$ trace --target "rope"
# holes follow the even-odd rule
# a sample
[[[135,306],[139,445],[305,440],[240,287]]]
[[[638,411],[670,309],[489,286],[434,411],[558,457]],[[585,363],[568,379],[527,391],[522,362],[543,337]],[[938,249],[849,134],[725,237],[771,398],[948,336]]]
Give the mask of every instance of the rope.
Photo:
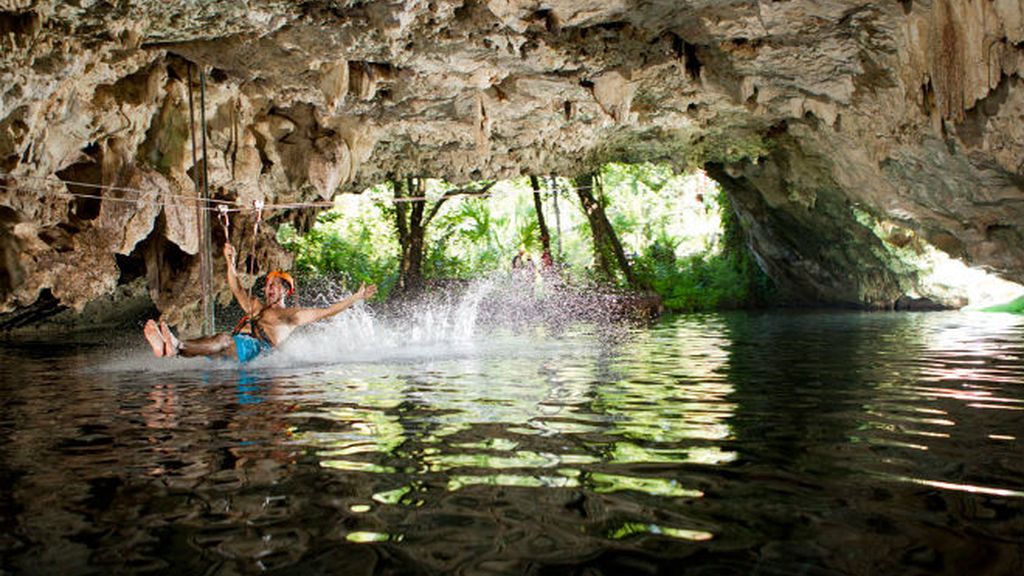
[[[79,187],[113,191],[130,192],[145,196],[154,196],[158,194],[168,197],[202,201],[207,203],[233,205],[235,201],[216,199],[201,199],[191,195],[167,193],[161,193],[129,187],[99,184],[69,180],[63,180],[57,177],[36,176],[26,175],[17,176],[10,174],[0,173],[0,179],[33,180],[48,182],[53,184],[78,186]],[[101,197],[97,197],[106,199],[106,197]]]
[[[253,275],[253,271],[255,264],[257,251],[258,235],[259,226],[262,220],[264,205],[263,199],[258,199],[253,202],[253,209],[255,213],[253,228],[253,235],[251,247],[251,256],[248,263],[248,272],[250,279]],[[249,285],[248,294],[251,300],[253,286],[255,282]]]
[[[96,199],[115,202],[121,202],[146,205],[159,206],[165,206],[164,202],[147,201],[140,199],[119,198],[77,193],[59,191],[40,189],[34,189],[16,186],[0,184],[0,189],[16,192],[25,192],[43,194],[41,195],[50,194],[56,196],[77,198]],[[193,201],[197,199],[192,198]]]
[[[430,200],[434,200],[439,198],[432,198],[425,196],[418,196],[414,197],[410,197],[388,198],[389,201],[396,204],[401,203],[424,202]],[[482,194],[466,191],[468,192],[463,192],[448,194],[447,197],[450,198],[458,196],[473,196],[477,198],[487,198],[491,197],[491,193]]]
[[[237,213],[256,209],[241,206],[237,200],[227,200],[211,198],[199,198],[189,195],[149,191],[131,187],[107,185],[60,179],[55,177],[33,176],[28,175],[18,176],[0,172],[0,179],[33,180],[54,184],[69,185],[108,191],[125,192],[137,194],[135,198],[104,196],[100,194],[89,194],[78,192],[34,188],[17,185],[0,184],[0,189],[11,191],[73,198],[96,199],[105,201],[157,206],[177,205],[186,206],[198,203],[198,210]],[[259,211],[279,211],[288,210],[334,208],[334,203],[330,201],[315,201],[309,202],[263,203]],[[421,202],[436,199],[424,196],[391,198],[386,199],[392,203]],[[492,194],[478,194],[472,191],[452,193],[449,197],[468,195],[480,198],[490,198]],[[162,200],[147,200],[156,197],[187,200],[187,202],[169,202]],[[599,186],[583,186],[574,189],[595,189]]]
[[[95,194],[88,194],[48,189],[31,188],[23,186],[0,184],[0,189],[16,192],[22,192],[63,197],[95,199],[106,201],[157,206],[167,206],[168,202],[156,200],[146,200],[145,198],[156,197],[158,193],[147,192],[141,192],[142,197],[136,198],[114,197]],[[213,206],[199,206],[199,210],[220,212],[222,209],[230,213],[251,211],[252,209],[239,206],[236,201],[230,201],[210,199],[204,200],[193,196],[172,194],[161,194],[170,198],[182,198],[189,202],[169,204],[181,206],[186,206],[190,203],[216,202]],[[331,202],[321,202],[265,204],[263,209],[270,211],[311,208],[329,208],[335,205]]]
[[[213,332],[215,324],[215,307],[210,297],[212,286],[211,272],[212,268],[212,257],[211,228],[209,220],[209,214],[200,209],[200,204],[196,204],[196,211],[200,248],[200,273],[202,284],[202,306],[204,318],[203,335],[207,336]],[[202,200],[209,199],[207,183],[207,159],[206,137],[207,133],[205,95],[205,67],[200,69],[201,90],[200,95],[203,155],[202,188],[200,185],[199,176],[193,168],[193,180],[196,196]],[[193,167],[197,166],[197,150],[192,69],[191,61],[188,66],[188,85],[192,163]]]

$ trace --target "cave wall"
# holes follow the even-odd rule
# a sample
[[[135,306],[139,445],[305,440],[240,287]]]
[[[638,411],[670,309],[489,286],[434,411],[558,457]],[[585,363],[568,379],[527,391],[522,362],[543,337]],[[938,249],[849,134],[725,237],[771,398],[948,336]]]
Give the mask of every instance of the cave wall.
[[[248,207],[257,199],[278,203],[320,200],[395,176],[426,175],[458,181],[551,173],[573,176],[605,161],[668,161],[681,168],[705,166],[727,188],[762,265],[782,287],[809,303],[887,307],[915,281],[893,267],[855,212],[901,224],[950,254],[1024,282],[1024,7],[1019,0],[735,0],[724,2],[665,0],[426,0],[403,2],[316,0],[213,3],[190,0],[141,2],[5,0],[0,12],[0,313],[23,309],[47,293],[74,310],[127,284],[143,266],[148,295],[172,322],[190,323],[197,317],[198,251],[189,112],[189,75],[205,67],[210,194]],[[285,220],[308,226],[310,216],[300,211],[270,211],[254,244],[251,212],[236,213],[231,237],[265,269],[290,263],[273,241],[273,228]],[[229,297],[218,277],[219,296]],[[215,226],[215,246],[224,240]]]

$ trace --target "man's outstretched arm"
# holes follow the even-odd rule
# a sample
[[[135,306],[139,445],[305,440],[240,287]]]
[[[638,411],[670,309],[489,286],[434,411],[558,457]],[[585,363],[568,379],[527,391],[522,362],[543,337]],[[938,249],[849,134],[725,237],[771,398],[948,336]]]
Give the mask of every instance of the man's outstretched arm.
[[[345,310],[361,300],[365,300],[374,296],[377,291],[376,285],[372,285],[368,286],[362,285],[358,291],[350,296],[327,307],[321,308],[301,308],[291,310],[290,319],[294,325],[300,326],[312,323],[335,315]]]
[[[235,248],[229,243],[225,243],[223,251],[227,268],[226,273],[228,285],[237,302],[246,314],[251,315],[258,312],[260,302],[255,298],[251,298],[241,286],[238,280],[236,272],[236,260],[237,254]]]

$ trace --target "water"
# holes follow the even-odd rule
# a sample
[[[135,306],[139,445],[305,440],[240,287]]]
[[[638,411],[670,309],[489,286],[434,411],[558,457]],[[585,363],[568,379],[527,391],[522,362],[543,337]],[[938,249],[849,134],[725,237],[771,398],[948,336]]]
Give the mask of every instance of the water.
[[[401,326],[355,311],[297,337],[277,353],[243,370],[227,363],[149,358],[138,335],[122,345],[7,343],[0,347],[3,374],[0,410],[0,572],[32,574],[180,573],[483,574],[1022,574],[1024,562],[1024,318],[995,314],[742,313],[680,316],[646,327],[548,324],[482,327],[465,301],[453,308],[425,311]]]

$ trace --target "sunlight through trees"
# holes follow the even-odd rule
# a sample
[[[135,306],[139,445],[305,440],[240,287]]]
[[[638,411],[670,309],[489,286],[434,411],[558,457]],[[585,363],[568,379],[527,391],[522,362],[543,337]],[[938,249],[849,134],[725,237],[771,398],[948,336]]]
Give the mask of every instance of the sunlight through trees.
[[[287,225],[279,231],[279,240],[296,255],[296,268],[310,275],[341,275],[352,287],[362,282],[378,282],[386,293],[430,287],[432,283],[469,279],[511,269],[517,257],[527,266],[552,265],[567,281],[657,292],[670,309],[689,310],[745,306],[761,302],[770,291],[769,282],[755,266],[728,211],[725,195],[705,173],[674,174],[669,166],[650,164],[605,164],[598,172],[573,179],[557,177],[529,177],[497,182],[479,182],[458,186],[437,179],[409,178],[382,183],[356,195],[340,195],[335,201],[335,208],[319,215],[316,225],[303,236]]]

